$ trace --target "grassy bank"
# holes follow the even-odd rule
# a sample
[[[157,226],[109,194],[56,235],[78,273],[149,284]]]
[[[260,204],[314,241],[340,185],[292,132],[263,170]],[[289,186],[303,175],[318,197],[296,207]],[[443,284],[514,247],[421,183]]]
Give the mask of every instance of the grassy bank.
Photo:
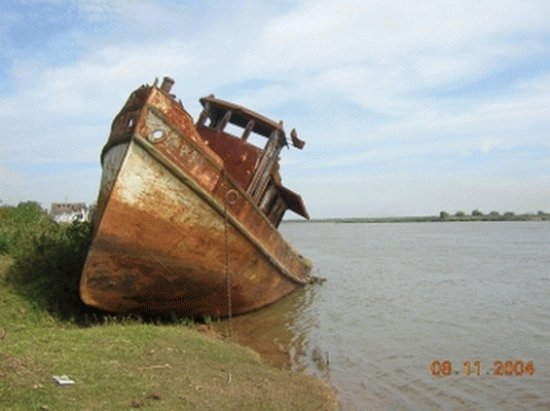
[[[90,235],[90,227],[85,225],[61,226],[45,221],[38,213],[17,228],[13,220],[0,219],[0,233],[8,233],[10,238],[4,237],[4,252],[0,257],[0,410],[113,410],[136,409],[165,410],[307,410],[336,409],[334,394],[321,382],[307,376],[269,367],[251,350],[209,334],[207,325],[197,325],[184,319],[144,319],[107,316],[84,306],[78,299],[77,286],[81,266]],[[51,376],[64,374],[75,380],[75,385],[66,388],[56,385]]]

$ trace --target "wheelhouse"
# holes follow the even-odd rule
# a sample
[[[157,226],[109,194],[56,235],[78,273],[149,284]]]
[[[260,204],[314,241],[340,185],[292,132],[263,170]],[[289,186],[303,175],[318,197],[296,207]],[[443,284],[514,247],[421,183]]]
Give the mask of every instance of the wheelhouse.
[[[216,98],[211,95],[200,99],[203,109],[197,121],[196,127],[202,137],[212,150],[220,156],[224,163],[225,171],[233,179],[249,194],[253,201],[276,228],[280,223],[285,213],[288,209],[309,220],[309,215],[303,203],[301,196],[282,185],[281,177],[279,171],[279,157],[281,149],[288,145],[286,135],[281,122],[277,123],[261,115],[241,106]],[[265,145],[261,148],[251,142],[252,136],[266,139]],[[294,129],[291,134],[294,145],[300,148],[305,144],[298,139]]]

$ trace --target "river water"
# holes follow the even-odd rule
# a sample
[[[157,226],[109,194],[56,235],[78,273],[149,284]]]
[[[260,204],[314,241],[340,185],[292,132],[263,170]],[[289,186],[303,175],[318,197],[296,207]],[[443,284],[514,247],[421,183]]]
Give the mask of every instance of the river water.
[[[307,287],[265,309],[232,319],[233,338],[259,351],[270,362],[321,377],[336,388],[343,410],[550,410],[550,222],[462,222],[458,223],[389,223],[385,224],[335,223],[283,223],[281,230],[294,246],[314,262],[314,275],[327,279],[324,283]]]

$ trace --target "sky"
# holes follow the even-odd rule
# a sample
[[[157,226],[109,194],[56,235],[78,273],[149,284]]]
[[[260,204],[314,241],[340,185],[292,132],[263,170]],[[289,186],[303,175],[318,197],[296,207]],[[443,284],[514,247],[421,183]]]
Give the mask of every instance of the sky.
[[[111,121],[134,89],[169,74],[177,82],[172,90],[195,119],[200,112],[199,98],[210,94],[240,104],[275,120],[283,120],[287,131],[295,127],[306,144],[304,150],[283,149],[281,161],[283,183],[301,194],[312,218],[438,215],[440,211],[525,212],[550,211],[550,2],[544,0],[374,1],[245,1],[124,1],[7,0],[0,11],[0,200],[6,205],[34,199],[48,209],[52,202],[95,202],[101,173],[99,155],[109,133]]]

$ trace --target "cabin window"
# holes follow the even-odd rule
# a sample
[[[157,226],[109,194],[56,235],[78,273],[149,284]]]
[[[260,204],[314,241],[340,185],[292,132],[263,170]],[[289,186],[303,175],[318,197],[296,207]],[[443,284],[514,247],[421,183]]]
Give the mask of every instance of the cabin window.
[[[278,190],[275,190],[275,194],[273,198],[268,207],[266,214],[276,227],[281,222],[282,216],[286,210],[287,206],[285,202],[281,196]]]
[[[276,191],[272,184],[269,184],[259,204],[259,207],[266,215],[269,214],[270,208],[272,207],[274,198],[276,193]]]
[[[224,116],[217,119],[215,127],[217,131],[224,131],[228,124],[232,115],[232,111],[229,111],[225,112]]]
[[[228,123],[224,129],[223,132],[231,135],[237,138],[240,138],[244,130],[244,129],[235,125],[231,123]]]
[[[251,144],[263,149],[265,146],[267,142],[267,138],[256,133],[252,132],[248,135],[247,142],[247,143]]]
[[[246,142],[259,148],[264,148],[267,141],[266,137],[265,137],[253,132],[249,132],[247,139],[246,137]],[[223,130],[220,130],[225,133],[237,138],[241,139],[246,129],[228,122]]]
[[[211,117],[208,117],[208,122],[209,122],[207,127],[212,128],[212,130],[215,126],[215,119]]]
[[[269,217],[270,221],[277,227],[280,223],[285,212],[287,208],[287,206],[280,196],[276,196],[276,198],[272,206],[268,217]]]

